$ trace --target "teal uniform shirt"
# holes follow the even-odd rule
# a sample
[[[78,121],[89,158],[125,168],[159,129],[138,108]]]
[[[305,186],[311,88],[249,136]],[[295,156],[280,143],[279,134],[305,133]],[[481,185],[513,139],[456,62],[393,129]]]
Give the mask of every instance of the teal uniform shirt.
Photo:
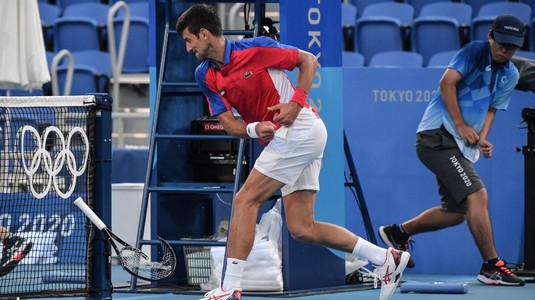
[[[499,66],[492,62],[489,41],[473,41],[457,52],[448,67],[457,71],[462,75],[462,79],[457,85],[458,104],[465,123],[470,126],[479,134],[485,121],[488,110],[491,106],[498,110],[506,110],[510,101],[512,93],[519,79],[519,72],[511,61]],[[443,124],[448,132],[452,134],[456,141],[458,146],[465,157],[472,162],[476,162],[479,157],[479,151],[476,145],[466,145],[458,133],[455,126],[443,101],[439,87],[427,108],[418,127],[417,132],[440,128]]]

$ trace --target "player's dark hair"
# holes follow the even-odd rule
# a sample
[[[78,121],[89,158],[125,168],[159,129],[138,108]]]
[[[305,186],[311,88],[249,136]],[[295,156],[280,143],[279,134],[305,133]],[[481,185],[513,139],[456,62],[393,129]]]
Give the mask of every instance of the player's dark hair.
[[[190,7],[178,18],[176,26],[176,33],[181,34],[186,28],[191,33],[198,37],[200,32],[201,28],[207,29],[212,35],[217,36],[223,36],[221,21],[215,10],[214,6],[209,5],[205,4],[199,4]]]

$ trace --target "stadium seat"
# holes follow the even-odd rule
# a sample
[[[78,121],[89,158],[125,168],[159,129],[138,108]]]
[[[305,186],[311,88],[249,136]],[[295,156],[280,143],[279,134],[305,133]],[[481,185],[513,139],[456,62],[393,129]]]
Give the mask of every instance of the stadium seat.
[[[457,50],[452,50],[454,51],[445,51],[433,54],[430,58],[427,64],[427,67],[440,68],[446,68],[449,64],[457,52]]]
[[[87,50],[71,52],[67,50],[62,50],[53,56],[49,64],[52,80],[51,89],[53,95],[82,95],[86,93],[109,93],[110,80],[111,76],[111,66],[109,53],[96,50]],[[70,91],[64,88],[69,76],[68,71],[69,67],[73,68],[72,78],[69,78],[71,82]],[[51,57],[47,56],[48,60]]]
[[[122,73],[149,73],[149,24],[148,19],[141,18],[132,16],[130,19],[130,23],[128,33],[127,46],[127,50],[124,55]],[[123,26],[124,18],[115,18],[113,22],[114,24],[114,28],[116,45],[119,45],[121,36],[123,31]]]
[[[480,8],[484,5],[487,4],[495,2],[506,2],[509,0],[465,0],[461,1],[472,7],[472,17],[476,17],[479,13]]]
[[[403,50],[410,50],[410,34],[412,26],[412,21],[414,17],[414,11],[411,5],[405,3],[383,2],[368,5],[365,7],[361,17],[357,19],[357,23],[355,33],[355,47],[356,51],[364,55],[366,65],[374,54],[386,51]]]
[[[413,6],[414,10],[415,16],[418,16],[419,15],[422,8],[424,6],[427,4],[438,2],[451,2],[451,0],[406,0],[407,3]]]
[[[110,78],[112,77],[111,62],[110,56],[108,52],[90,50],[78,51],[72,53],[75,63],[75,71],[77,66],[87,66],[95,70],[94,77],[97,81],[96,86],[96,92],[108,92],[109,88]]]
[[[359,53],[355,52],[347,51],[343,51],[342,54],[342,66],[345,67],[363,67],[364,65],[364,56]]]
[[[531,46],[530,50],[535,51],[535,0],[523,0],[522,2],[530,6],[532,15],[532,18],[529,23],[530,29],[530,46]]]
[[[92,51],[83,51],[79,52],[73,52],[72,55],[74,59],[74,69],[71,88],[70,95],[83,95],[87,93],[109,93],[110,77],[111,70],[110,72],[109,56],[106,52]],[[57,74],[59,91],[64,91],[64,89],[68,71],[68,65],[65,63],[61,63],[57,69]],[[108,63],[103,63],[103,61],[107,61]]]
[[[354,26],[356,22],[357,16],[357,10],[356,6],[353,5],[348,3],[341,3],[341,25],[344,26]]]
[[[90,18],[84,17],[77,17],[75,18],[61,18],[57,19],[54,28],[54,35],[55,39],[54,46],[55,52],[66,49],[72,52],[74,51],[87,50],[101,50],[101,39],[99,34],[98,25],[96,21]]]
[[[90,18],[95,20],[99,26],[105,26],[107,22],[107,16],[109,8],[108,5],[96,2],[82,2],[67,6],[64,11],[62,17],[85,17]]]
[[[361,16],[363,12],[365,7],[371,4],[375,4],[381,2],[394,2],[397,0],[350,0],[349,3],[352,3],[357,9],[357,17],[359,17]]]
[[[469,39],[469,31],[472,12],[471,7],[463,3],[453,2],[436,2],[424,6],[421,11],[419,16],[414,19],[413,30],[413,51],[420,53],[424,59],[425,66],[432,54],[444,51],[460,49]]]
[[[98,0],[56,0],[56,4],[60,10],[61,12],[61,16],[63,16],[63,13],[67,7],[75,4],[82,3],[92,2],[93,3],[99,3],[102,1]]]
[[[473,40],[488,40],[488,33],[492,26],[493,21],[498,15],[509,14],[514,15],[524,22],[528,26],[530,25],[531,17],[531,7],[525,3],[515,2],[496,2],[482,5],[477,16],[472,21],[472,36]],[[524,43],[523,50],[528,50],[530,46],[529,35],[528,35]]]
[[[39,13],[41,22],[41,26],[43,31],[43,36],[46,50],[53,50],[53,27],[56,20],[60,15],[60,9],[56,5],[48,4],[50,3],[39,2],[38,5]]]
[[[105,4],[92,2],[82,2],[67,6],[64,11],[62,17],[65,18],[76,18],[80,17],[92,19],[96,21],[100,42],[100,49],[105,50],[107,49],[107,19],[109,8],[109,6]]]
[[[357,16],[357,8],[353,4],[345,3],[341,3],[341,21],[343,42],[342,45],[344,50],[349,51],[354,51],[354,33],[356,24]]]
[[[97,81],[95,79],[95,73],[98,73],[95,69],[88,66],[75,66],[74,71],[71,88],[70,95],[83,95],[87,93],[96,93],[100,92]],[[61,92],[64,88],[67,75],[68,66],[60,65],[57,70],[58,81],[60,90]]]
[[[126,1],[127,4],[130,12],[131,17],[135,17],[146,18],[148,21],[149,15],[149,6],[147,1],[141,2],[137,1],[131,2]],[[124,16],[124,12],[123,10],[119,10],[116,17],[122,17]]]
[[[418,68],[423,67],[423,59],[421,55],[417,53],[413,52],[403,51],[388,51],[373,55],[368,65],[370,67],[377,67],[390,68],[394,67],[413,68]]]

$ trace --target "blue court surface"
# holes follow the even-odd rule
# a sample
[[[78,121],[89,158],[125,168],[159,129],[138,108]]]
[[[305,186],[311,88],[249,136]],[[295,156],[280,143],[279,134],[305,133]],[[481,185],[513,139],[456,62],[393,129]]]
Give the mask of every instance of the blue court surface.
[[[401,293],[400,288],[397,288],[391,300],[424,299],[459,299],[472,300],[479,299],[490,300],[495,299],[506,300],[524,300],[533,299],[535,292],[535,283],[533,283],[533,278],[529,278],[529,283],[522,287],[489,286],[481,284],[476,280],[476,276],[458,275],[428,275],[406,274],[402,277],[402,282],[409,282],[413,281],[424,282],[467,283],[467,293],[463,294],[437,294],[415,293]],[[375,300],[379,299],[379,289],[373,289],[373,285],[361,287],[348,285],[338,289],[334,288],[326,290],[309,290],[290,294],[282,293],[279,295],[271,293],[270,294],[252,293],[244,293],[243,299],[250,300],[262,300],[287,298],[296,299],[319,300],[345,300],[349,299],[368,300]],[[129,299],[137,300],[154,299],[163,300],[167,299],[180,300],[188,300],[201,299],[204,292],[185,292],[172,290],[155,292],[146,292],[140,287],[137,292],[127,292],[130,279],[130,276],[118,266],[114,266],[112,272],[112,278],[115,289],[113,296],[114,299],[120,299],[124,300]],[[71,300],[81,300],[86,298],[78,297],[67,297],[60,299]]]

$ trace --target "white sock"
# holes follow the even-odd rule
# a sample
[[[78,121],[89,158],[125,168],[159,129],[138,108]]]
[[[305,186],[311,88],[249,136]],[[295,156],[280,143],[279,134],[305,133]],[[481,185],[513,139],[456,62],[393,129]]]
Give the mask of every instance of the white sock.
[[[377,265],[383,265],[386,259],[387,249],[382,248],[360,237],[359,237],[352,254],[357,257],[368,259],[372,264]]]
[[[222,287],[223,291],[227,291],[233,288],[241,286],[241,281],[246,261],[232,258],[226,258],[226,270]]]

